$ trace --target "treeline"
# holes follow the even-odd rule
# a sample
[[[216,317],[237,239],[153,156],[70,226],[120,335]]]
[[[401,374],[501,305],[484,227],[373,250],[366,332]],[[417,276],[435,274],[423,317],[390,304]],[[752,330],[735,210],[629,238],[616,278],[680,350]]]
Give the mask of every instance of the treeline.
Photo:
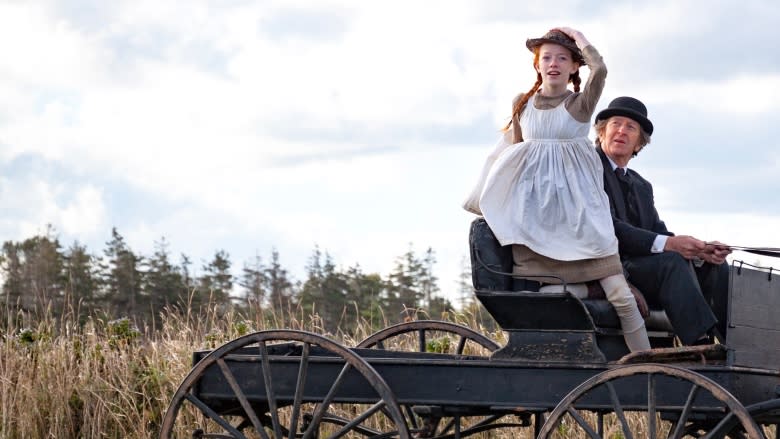
[[[396,259],[394,269],[387,276],[363,272],[359,265],[344,269],[337,267],[330,255],[315,247],[305,268],[306,279],[296,281],[280,263],[279,254],[274,248],[267,259],[257,256],[243,265],[235,276],[229,254],[223,250],[216,251],[212,259],[195,271],[191,259],[183,254],[174,262],[165,238],[155,243],[152,255],[141,255],[132,250],[115,227],[101,254],[95,254],[77,241],[64,249],[55,231],[50,226],[46,233],[17,242],[5,241],[0,254],[1,302],[5,310],[3,318],[22,320],[68,317],[82,319],[96,314],[108,319],[127,317],[140,327],[154,328],[162,312],[196,310],[208,305],[224,311],[254,313],[279,311],[284,314],[318,315],[325,330],[349,332],[357,324],[381,324],[412,318],[437,318],[452,309],[452,303],[441,296],[437,278],[433,274],[436,253],[429,248],[420,256],[411,249]],[[469,290],[462,279],[462,290]]]

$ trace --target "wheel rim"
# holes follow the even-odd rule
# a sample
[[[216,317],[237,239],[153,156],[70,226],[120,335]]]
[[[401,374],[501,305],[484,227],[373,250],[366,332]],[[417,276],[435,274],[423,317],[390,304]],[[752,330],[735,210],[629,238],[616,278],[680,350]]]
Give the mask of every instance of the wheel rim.
[[[778,428],[780,423],[780,398],[761,402],[747,406],[746,409],[753,419],[760,425],[770,428],[774,425],[774,434],[776,438],[780,433],[780,428]],[[734,414],[729,414],[722,422],[718,424],[719,432],[727,433],[731,435],[734,431],[739,431],[739,420]]]
[[[671,377],[688,382],[691,386],[684,403],[679,409],[679,414],[670,427],[668,437],[679,438],[690,432],[685,429],[694,410],[694,402],[701,391],[707,392],[708,396],[720,402],[725,413],[724,417],[733,416],[751,439],[763,439],[763,434],[744,406],[732,395],[717,383],[700,374],[678,366],[654,364],[640,364],[614,368],[591,377],[569,393],[552,412],[540,431],[539,438],[549,438],[557,431],[563,420],[567,415],[573,419],[575,424],[584,431],[586,435],[592,438],[603,437],[602,415],[595,428],[587,421],[575,404],[599,391],[608,393],[612,406],[604,408],[603,412],[614,413],[620,424],[623,436],[627,439],[632,439],[633,435],[625,416],[625,411],[613,384],[624,378],[639,375],[647,375],[646,407],[648,431],[647,437],[655,437],[658,428],[657,419],[658,414],[656,386],[659,377]],[[725,419],[703,437],[717,436],[722,430],[720,426]]]
[[[364,431],[366,436],[410,438],[406,422],[394,395],[386,383],[366,361],[353,352],[334,341],[322,336],[304,331],[284,330],[270,330],[247,335],[229,342],[206,355],[193,367],[174,395],[162,423],[160,438],[195,437],[198,430],[204,431],[202,437],[245,438],[242,429],[251,428],[262,438],[302,438],[339,437],[345,434]],[[345,380],[354,381],[356,376],[362,377],[362,384],[373,389],[376,397],[365,410],[358,413],[341,427],[324,434],[319,429],[327,423],[328,409],[337,405],[334,399]],[[313,347],[327,353],[329,363],[341,368],[334,380],[325,386],[328,390],[323,398],[314,404],[305,401],[304,394],[307,384],[311,386],[313,375],[309,377],[313,367],[316,374],[320,359],[312,354]],[[198,388],[207,382],[212,382],[224,379],[223,387],[233,393],[227,398],[231,407],[229,411],[223,408],[223,400],[199,399]],[[264,399],[248,398],[246,392],[252,386],[257,386],[260,380],[245,380],[243,376],[236,376],[232,366],[239,367],[242,361],[261,374]],[[282,360],[297,365],[297,372],[292,376],[284,376],[272,370]],[[382,416],[386,419],[384,431],[366,426],[365,422],[375,416]],[[286,358],[276,356],[268,350],[281,347],[294,349],[295,354]],[[181,416],[183,408],[196,415],[207,428],[190,424],[190,417]],[[281,396],[280,389],[290,393],[290,385],[294,385],[294,396]],[[236,418],[240,420],[240,426],[231,421]],[[225,413],[240,413],[237,416]]]
[[[432,339],[427,335],[437,332],[456,335],[458,339],[454,353],[459,355],[463,354],[469,342],[474,344],[491,352],[497,350],[500,346],[492,340],[468,327],[448,322],[432,320],[421,320],[419,321],[406,322],[391,326],[375,333],[360,342],[356,347],[361,348],[387,349],[387,341],[402,335],[414,332],[417,340],[416,347],[418,352],[428,352],[428,342]]]
[[[378,331],[360,342],[356,347],[411,352],[434,352],[461,355],[470,351],[476,351],[480,354],[491,353],[500,348],[499,344],[468,327],[450,322],[434,320],[418,320],[397,324]],[[408,421],[410,430],[416,437],[435,438],[467,437],[474,434],[496,429],[526,426],[528,423],[503,422],[510,413],[483,415],[474,415],[467,412],[457,415],[448,414],[441,416],[422,416],[416,413],[413,405],[402,405]],[[430,349],[429,343],[450,334],[457,339],[446,350]]]

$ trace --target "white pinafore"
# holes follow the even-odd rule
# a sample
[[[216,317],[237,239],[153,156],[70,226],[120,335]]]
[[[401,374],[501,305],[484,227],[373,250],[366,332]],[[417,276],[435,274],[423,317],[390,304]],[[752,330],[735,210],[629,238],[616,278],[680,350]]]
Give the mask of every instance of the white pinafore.
[[[479,200],[479,207],[489,226],[502,245],[522,244],[539,254],[556,260],[567,261],[607,257],[616,254],[618,249],[607,196],[603,188],[603,175],[602,164],[592,144],[588,138],[589,124],[575,120],[566,109],[564,101],[555,108],[547,110],[536,109],[532,97],[519,117],[524,141],[507,147],[498,156],[488,172]]]

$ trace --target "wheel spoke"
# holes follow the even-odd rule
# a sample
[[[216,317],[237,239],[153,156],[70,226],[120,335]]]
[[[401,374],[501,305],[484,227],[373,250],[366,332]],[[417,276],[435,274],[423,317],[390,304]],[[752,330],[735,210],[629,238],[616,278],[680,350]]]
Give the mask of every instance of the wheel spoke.
[[[320,403],[313,416],[309,427],[304,434],[304,439],[312,437],[314,431],[321,421],[337,390],[347,373],[351,367],[349,363],[344,366],[326,395]]]
[[[611,401],[616,414],[621,423],[622,429],[624,433],[626,439],[633,439],[630,429],[623,410],[614,387],[611,382],[607,382],[606,385],[609,391]]]
[[[417,421],[417,417],[414,412],[412,406],[408,405],[404,405],[403,409],[406,413],[406,415],[409,420],[411,428],[415,429],[415,430],[419,429],[419,425]]]
[[[299,365],[298,375],[296,385],[296,393],[295,393],[291,417],[288,439],[294,439],[297,429],[298,418],[300,413],[303,392],[307,373],[310,348],[310,343],[303,343],[303,348],[301,358]]]
[[[383,435],[381,431],[365,426],[361,425],[361,426],[356,425],[352,427],[352,432],[373,438]],[[350,422],[345,418],[341,417],[331,413],[327,413],[322,417],[322,422],[325,423],[325,422],[337,425],[343,426],[348,424]],[[329,436],[329,439],[333,437],[334,436]]]
[[[604,431],[604,413],[600,410],[597,414],[597,423],[598,423],[597,427],[598,437],[603,437]]]
[[[650,373],[648,376],[647,397],[648,399],[647,405],[648,407],[647,411],[648,419],[648,438],[656,438],[656,406],[655,383],[655,374]]]
[[[456,419],[452,418],[440,429],[441,433],[444,433],[450,431],[454,428],[455,420]]]
[[[275,437],[279,438],[283,437],[279,420],[276,396],[273,390],[273,385],[272,376],[266,343],[261,340],[258,344],[261,360],[261,364],[268,405]]]
[[[459,339],[457,347],[456,354],[461,355],[463,354],[467,340],[465,336],[461,335]]]
[[[602,435],[592,429],[592,428],[584,418],[574,408],[570,406],[567,411],[568,414],[574,418],[578,425],[582,427],[590,437],[594,439],[598,439],[602,437]]]
[[[205,415],[213,420],[223,428],[232,434],[237,438],[245,438],[245,436],[206,404],[191,393],[187,393],[184,397],[203,412]]]
[[[546,421],[546,415],[542,412],[536,412],[534,415],[534,438],[539,438],[544,424]]]
[[[685,404],[679,418],[675,423],[672,430],[669,430],[672,432],[670,436],[671,439],[680,439],[684,433],[685,425],[692,409],[693,403],[700,387],[694,383],[691,388]]]
[[[225,362],[223,358],[217,359],[217,363],[223,375],[233,391],[245,413],[249,418],[252,424],[257,431],[262,431],[263,427],[257,415],[249,403],[245,395],[233,374]]]
[[[382,409],[385,405],[384,401],[379,401],[364,412],[359,415],[354,419],[345,425],[339,430],[332,435],[331,438],[338,438],[343,436],[361,424],[362,422]]]

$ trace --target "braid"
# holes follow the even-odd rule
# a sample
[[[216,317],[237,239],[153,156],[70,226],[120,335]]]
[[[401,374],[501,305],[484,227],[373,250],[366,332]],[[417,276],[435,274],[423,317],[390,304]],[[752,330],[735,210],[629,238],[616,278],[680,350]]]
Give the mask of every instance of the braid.
[[[510,127],[515,115],[519,115],[522,111],[529,99],[537,92],[540,87],[542,83],[542,77],[540,73],[537,73],[537,79],[535,83],[527,93],[525,93],[523,97],[517,101],[513,107],[511,116],[509,121],[502,131],[506,132]]]
[[[581,79],[580,77],[579,70],[576,71],[576,72],[571,75],[570,76],[570,83],[571,81],[574,87],[574,92],[579,92],[580,90]]]

